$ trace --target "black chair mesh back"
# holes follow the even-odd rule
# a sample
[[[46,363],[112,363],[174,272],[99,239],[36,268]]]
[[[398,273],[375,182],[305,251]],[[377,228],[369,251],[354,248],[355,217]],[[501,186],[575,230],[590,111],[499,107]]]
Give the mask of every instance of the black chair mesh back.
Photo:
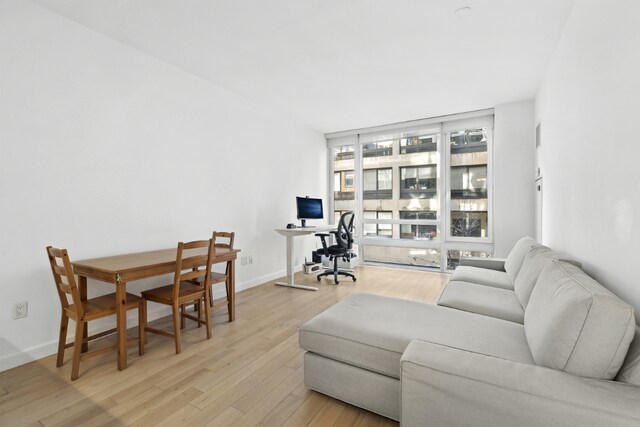
[[[353,241],[353,232],[354,220],[355,216],[353,211],[349,211],[342,214],[340,218],[336,235],[336,241],[339,246],[348,250],[352,249]]]

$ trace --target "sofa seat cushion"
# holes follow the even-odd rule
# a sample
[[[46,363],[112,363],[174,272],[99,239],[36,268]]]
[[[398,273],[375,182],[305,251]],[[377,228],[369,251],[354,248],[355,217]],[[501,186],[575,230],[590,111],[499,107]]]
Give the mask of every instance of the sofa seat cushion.
[[[450,281],[444,290],[438,302],[438,305],[492,317],[522,324],[524,323],[524,311],[517,298],[514,291],[480,285],[472,283],[459,281]]]
[[[474,283],[482,285],[504,289],[513,290],[513,284],[506,272],[470,266],[458,266],[453,273],[450,279],[452,281],[462,281]]]
[[[558,261],[551,261],[542,272],[534,288],[525,311],[525,321],[524,326],[527,340],[536,363],[543,366],[567,372],[574,375],[609,380],[615,377],[622,364],[634,334],[635,327],[634,310],[632,306],[621,300],[574,265]]]
[[[449,346],[531,364],[534,363],[525,337],[523,325],[494,318],[424,303],[363,293],[355,293],[316,316],[301,327],[299,333],[299,345],[304,349],[326,357],[395,378],[400,378],[400,359],[409,343],[416,338]]]

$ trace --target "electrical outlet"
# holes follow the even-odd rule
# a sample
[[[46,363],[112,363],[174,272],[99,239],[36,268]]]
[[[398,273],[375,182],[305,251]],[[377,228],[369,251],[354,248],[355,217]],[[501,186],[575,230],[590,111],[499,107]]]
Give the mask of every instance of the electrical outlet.
[[[241,265],[243,265],[243,266],[248,264],[248,260],[247,258],[249,257],[245,256],[242,256],[241,259]]]
[[[14,307],[13,318],[15,319],[26,318],[28,314],[28,303],[29,302],[25,301],[24,302],[20,302],[15,304]]]

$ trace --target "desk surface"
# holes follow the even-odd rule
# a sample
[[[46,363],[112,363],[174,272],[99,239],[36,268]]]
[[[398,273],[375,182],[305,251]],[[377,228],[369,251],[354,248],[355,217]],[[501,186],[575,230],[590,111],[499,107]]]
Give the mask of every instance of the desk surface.
[[[288,236],[306,235],[321,232],[325,232],[333,230],[336,230],[337,226],[329,225],[325,226],[309,227],[301,228],[303,227],[289,228],[283,228],[275,229],[275,231],[283,235]]]

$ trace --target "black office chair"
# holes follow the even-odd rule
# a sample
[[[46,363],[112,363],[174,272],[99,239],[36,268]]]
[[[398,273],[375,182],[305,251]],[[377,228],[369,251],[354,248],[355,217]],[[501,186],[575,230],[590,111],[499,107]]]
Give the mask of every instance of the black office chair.
[[[321,238],[323,248],[316,251],[317,255],[324,255],[334,262],[333,266],[333,270],[328,270],[318,275],[316,280],[320,281],[321,277],[326,276],[333,275],[335,285],[339,284],[338,275],[343,275],[352,278],[355,283],[356,277],[352,274],[343,270],[339,270],[337,265],[339,258],[347,262],[356,256],[352,251],[353,239],[353,227],[355,215],[353,211],[349,211],[342,214],[340,218],[337,230],[331,232],[335,237],[337,244],[328,246],[326,239],[331,234],[323,233],[314,234]]]

